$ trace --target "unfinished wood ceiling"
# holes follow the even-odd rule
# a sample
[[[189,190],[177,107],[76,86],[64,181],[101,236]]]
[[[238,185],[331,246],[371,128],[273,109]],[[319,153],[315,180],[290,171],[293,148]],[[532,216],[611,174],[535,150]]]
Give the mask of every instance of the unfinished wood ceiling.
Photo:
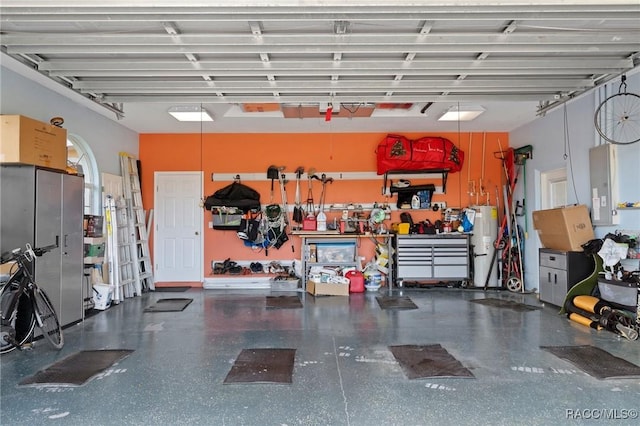
[[[268,8],[259,1],[216,1],[217,6],[196,6],[205,2],[137,1],[132,7],[121,1],[103,2],[76,1],[58,2],[3,0],[0,13],[2,51],[117,113],[126,113],[126,103],[153,102],[307,105],[324,104],[428,104],[432,102],[538,101],[541,109],[575,96],[632,69],[640,59],[640,5],[637,1],[447,2],[370,1],[362,4],[345,1],[273,1]]]

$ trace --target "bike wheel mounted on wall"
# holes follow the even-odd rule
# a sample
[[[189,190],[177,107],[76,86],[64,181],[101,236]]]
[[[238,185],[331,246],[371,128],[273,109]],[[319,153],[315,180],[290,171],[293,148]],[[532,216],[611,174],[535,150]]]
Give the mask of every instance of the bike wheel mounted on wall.
[[[598,107],[594,116],[594,120],[595,128],[602,138],[611,143],[624,145],[628,144],[632,144],[640,141],[640,96],[636,94],[626,92],[626,76],[622,75],[619,92],[606,98]]]

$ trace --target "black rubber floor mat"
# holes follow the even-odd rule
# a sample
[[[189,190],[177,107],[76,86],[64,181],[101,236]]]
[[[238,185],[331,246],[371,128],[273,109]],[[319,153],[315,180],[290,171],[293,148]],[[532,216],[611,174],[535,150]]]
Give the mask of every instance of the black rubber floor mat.
[[[23,380],[18,385],[23,386],[50,385],[56,385],[79,386],[84,384],[92,378],[108,368],[115,363],[121,360],[134,351],[132,350],[88,350],[78,352],[69,356]]]
[[[509,300],[493,298],[486,298],[484,299],[477,299],[471,300],[471,302],[493,307],[505,308],[513,310],[519,312],[524,312],[537,310],[541,309],[541,307],[520,303]]]
[[[298,296],[266,296],[266,309],[289,309],[302,308],[303,306]]]
[[[405,296],[397,297],[399,296],[377,296],[376,299],[381,309],[418,309],[418,308],[409,297]]]
[[[389,348],[403,369],[408,379],[414,379],[440,377],[451,377],[474,378],[473,374],[451,355],[439,344],[431,345],[411,345],[389,346]]]
[[[168,298],[166,299],[159,299],[153,304],[144,309],[144,312],[175,312],[184,310],[194,299],[188,298]]]
[[[615,356],[599,348],[587,345],[581,346],[541,346],[541,349],[549,352],[558,357],[570,362],[591,376],[600,379],[631,378],[635,378],[640,377],[640,367],[630,362]]]
[[[296,349],[243,349],[236,359],[230,371],[224,380],[224,384],[233,383],[292,383],[292,376]]]
[[[172,286],[168,287],[156,287],[155,290],[157,292],[184,292],[190,289],[190,287],[182,286]]]

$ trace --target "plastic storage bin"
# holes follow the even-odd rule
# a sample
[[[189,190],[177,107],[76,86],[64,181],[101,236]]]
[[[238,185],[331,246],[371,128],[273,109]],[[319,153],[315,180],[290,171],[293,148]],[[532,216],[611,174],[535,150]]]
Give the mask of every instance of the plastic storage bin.
[[[637,302],[637,289],[635,284],[630,282],[606,280],[598,280],[598,288],[600,292],[601,299],[619,305],[629,310],[635,311]]]
[[[330,263],[355,262],[355,244],[351,243],[332,243],[322,244],[318,243],[316,246],[316,262],[321,263]]]

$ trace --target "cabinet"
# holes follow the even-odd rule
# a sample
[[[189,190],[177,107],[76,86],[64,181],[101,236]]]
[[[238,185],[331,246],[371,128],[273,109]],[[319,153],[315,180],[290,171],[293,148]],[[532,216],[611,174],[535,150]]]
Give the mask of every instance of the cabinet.
[[[393,258],[395,264],[393,268],[394,274],[392,281],[401,285],[403,281],[467,281],[469,277],[469,234],[448,234],[426,235],[425,234],[395,235],[393,239],[394,243]]]
[[[66,325],[83,319],[83,292],[82,288],[83,268],[83,202],[84,182],[82,177],[67,174],[61,171],[20,164],[3,164],[0,170],[0,250],[5,251],[18,247],[24,247],[27,242],[35,247],[57,244],[57,248],[36,259],[33,274],[38,283],[48,294],[58,314],[61,324]]]
[[[564,251],[543,248],[539,250],[539,275],[540,301],[547,302],[557,306],[562,307],[568,290],[574,285],[590,275],[593,271],[595,267],[592,256],[585,255],[584,252]]]
[[[352,235],[334,234],[329,233],[323,234],[318,232],[309,234],[295,233],[301,238],[302,254],[301,258],[302,268],[302,287],[305,292],[310,269],[314,266],[329,267],[339,267],[344,268],[357,266],[358,256],[357,248],[358,244],[357,237]]]

